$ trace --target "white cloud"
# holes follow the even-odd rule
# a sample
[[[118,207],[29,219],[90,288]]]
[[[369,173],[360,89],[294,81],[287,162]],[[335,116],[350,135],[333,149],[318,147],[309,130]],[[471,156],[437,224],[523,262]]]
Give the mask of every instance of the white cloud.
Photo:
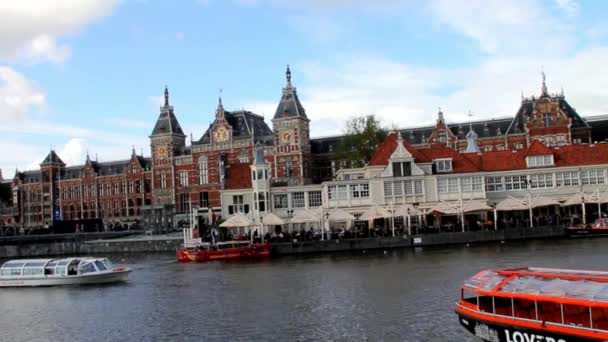
[[[59,37],[77,32],[95,19],[109,14],[117,1],[113,0],[58,0],[48,1],[26,0],[18,1],[4,1],[0,2],[0,59],[12,61],[22,58],[36,62],[40,61],[63,62],[69,55],[69,48],[56,42]]]
[[[573,0],[555,0],[556,3],[559,8],[564,11],[567,15],[571,16],[575,16],[578,14],[580,5],[577,1]]]
[[[46,94],[39,87],[19,73],[11,68],[0,66],[0,118],[4,123],[22,118],[33,109],[43,109],[46,105]]]
[[[603,67],[604,61],[608,59],[608,48],[596,48],[581,51],[573,56],[548,58],[538,57],[506,58],[494,56],[475,66],[458,68],[421,68],[386,59],[366,58],[339,61],[334,65],[307,64],[294,66],[304,77],[305,86],[298,88],[300,97],[311,121],[311,132],[313,136],[322,136],[342,133],[345,120],[354,115],[375,113],[387,123],[403,127],[410,127],[422,124],[433,124],[436,118],[437,107],[441,107],[448,121],[457,122],[469,119],[466,113],[470,110],[474,115],[474,119],[512,117],[519,108],[521,91],[527,96],[539,94],[541,85],[540,66],[544,64],[549,90],[558,93],[563,85],[567,101],[583,116],[608,114],[608,72]],[[246,107],[261,111],[273,111],[277,102],[253,102]],[[442,91],[447,86],[450,91]]]
[[[490,54],[529,55],[534,55],[541,51],[551,51],[555,54],[567,50],[571,45],[570,27],[548,13],[546,6],[541,0],[504,1],[500,0],[469,0],[465,2],[446,0],[435,0],[430,3],[430,9],[433,16],[438,22],[458,31],[477,42],[483,51]]]
[[[86,149],[84,139],[76,138],[72,138],[65,143],[61,148],[56,151],[62,160],[67,165],[72,165],[83,162],[82,161],[86,155]]]
[[[149,96],[148,99],[154,106],[162,106],[164,103],[164,95],[160,95],[156,96],[156,95],[154,96]]]

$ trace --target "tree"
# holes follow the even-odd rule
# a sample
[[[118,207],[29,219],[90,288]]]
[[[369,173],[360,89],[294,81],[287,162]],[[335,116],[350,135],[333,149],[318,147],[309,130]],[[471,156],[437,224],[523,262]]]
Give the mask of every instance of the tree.
[[[346,122],[345,135],[340,144],[338,150],[338,157],[341,159],[350,160],[350,167],[362,167],[368,163],[374,154],[378,147],[385,139],[388,131],[382,122],[373,114],[359,116],[353,117]]]

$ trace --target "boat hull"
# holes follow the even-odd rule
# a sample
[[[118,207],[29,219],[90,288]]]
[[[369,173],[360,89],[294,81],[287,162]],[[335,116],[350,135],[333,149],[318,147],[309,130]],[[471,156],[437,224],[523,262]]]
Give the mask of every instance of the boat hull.
[[[567,235],[571,237],[582,237],[589,236],[587,237],[596,236],[608,236],[608,229],[588,228],[580,227],[582,228],[570,227],[572,228],[567,228],[566,231]]]
[[[128,280],[128,274],[132,271],[129,269],[122,270],[100,273],[71,276],[48,276],[24,278],[25,277],[13,278],[8,278],[0,279],[0,287],[24,287],[47,286],[74,285],[101,284],[120,282],[124,282]]]
[[[264,244],[258,244],[249,246],[230,248],[219,250],[205,250],[183,249],[177,249],[177,258],[179,262],[203,262],[215,260],[240,259],[270,257],[270,245],[266,243]]]
[[[514,342],[541,341],[546,342],[601,341],[605,341],[605,338],[595,338],[569,334],[565,334],[545,329],[513,325],[511,324],[503,324],[490,320],[485,320],[480,318],[467,315],[457,311],[460,324],[472,334],[483,341],[494,342]],[[588,334],[593,334],[593,332],[588,332]]]

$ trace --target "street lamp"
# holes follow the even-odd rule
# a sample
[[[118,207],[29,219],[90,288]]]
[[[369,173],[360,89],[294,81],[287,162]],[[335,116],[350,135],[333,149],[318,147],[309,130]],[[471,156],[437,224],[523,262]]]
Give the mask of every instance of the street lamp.
[[[263,242],[264,231],[263,216],[260,216],[260,226],[261,224],[260,231],[261,241]]]
[[[407,222],[408,232],[408,236],[411,236],[411,227],[410,212],[410,208],[407,208]]]
[[[329,235],[329,218],[330,214],[328,210],[326,213],[325,211],[325,220],[326,218],[325,222],[327,222],[328,229],[328,233]],[[325,228],[323,225],[321,233],[321,238],[323,241],[323,232]],[[328,235],[328,240],[329,240],[329,236]]]

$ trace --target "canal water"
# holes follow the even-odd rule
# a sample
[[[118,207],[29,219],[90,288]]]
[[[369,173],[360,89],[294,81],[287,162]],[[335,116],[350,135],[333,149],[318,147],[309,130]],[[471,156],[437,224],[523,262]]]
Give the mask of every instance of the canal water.
[[[135,269],[127,284],[101,286],[12,289],[0,289],[0,340],[5,341],[475,341],[459,325],[453,310],[462,280],[484,268],[530,266],[607,269],[608,238],[550,240],[447,247],[280,258],[255,262],[213,262],[201,264],[178,264],[169,254],[126,255],[112,257]]]

